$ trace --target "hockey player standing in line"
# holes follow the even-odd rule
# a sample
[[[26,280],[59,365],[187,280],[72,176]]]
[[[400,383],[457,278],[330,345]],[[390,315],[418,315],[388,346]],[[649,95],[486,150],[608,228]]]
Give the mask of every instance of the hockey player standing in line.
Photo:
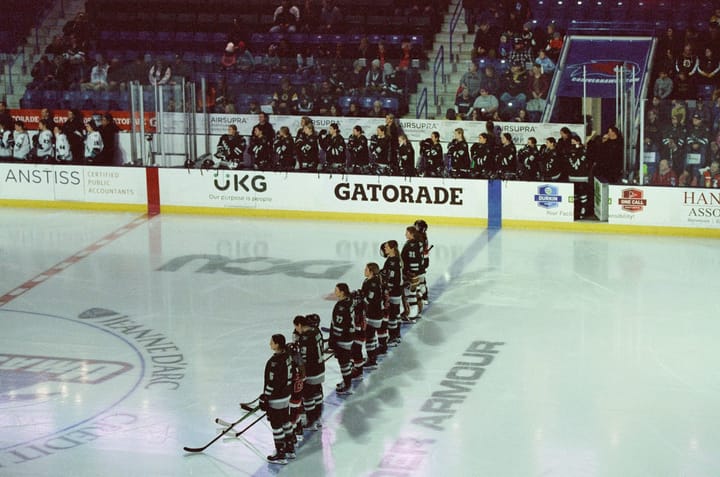
[[[590,189],[591,185],[589,179],[591,169],[591,165],[586,154],[585,148],[580,137],[576,134],[571,135],[571,148],[568,155],[568,161],[569,181],[574,183],[574,213],[575,219],[583,219],[588,215],[590,208]]]
[[[293,319],[294,328],[293,335],[293,342],[289,343],[287,347],[293,363],[292,386],[292,390],[289,402],[289,419],[294,436],[285,436],[287,440],[294,444],[303,440],[303,419],[306,418],[303,406],[303,391],[305,379],[305,368],[304,361],[300,352],[299,347],[300,334],[298,324],[306,318],[300,314]]]
[[[87,123],[86,128],[87,132],[84,143],[84,163],[90,165],[95,164],[95,159],[103,150],[103,146],[102,138],[98,129],[97,125],[93,119]]]
[[[8,162],[12,158],[13,146],[13,132],[12,117],[8,120],[0,122],[0,162]]]
[[[422,141],[420,151],[420,158],[419,175],[426,177],[442,177],[443,171],[443,151],[442,146],[440,143],[440,137],[439,132],[435,131],[431,133],[429,138]]]
[[[324,380],[325,366],[323,360],[323,338],[320,330],[316,325],[320,323],[318,315],[309,315],[305,317],[296,317],[294,322],[295,330],[299,335],[298,345],[305,367],[305,380],[303,388],[303,404],[307,418],[307,429],[313,431],[318,430],[321,425],[320,419],[323,407],[323,393],[322,384]]]
[[[260,396],[260,408],[266,412],[272,429],[276,450],[275,454],[267,457],[268,462],[279,464],[287,464],[287,458],[294,458],[294,448],[286,448],[286,435],[291,432],[291,425],[289,419],[289,403],[292,386],[292,360],[287,350],[285,337],[280,334],[274,334],[270,340],[270,346],[273,354],[266,364],[264,375],[264,392]]]
[[[37,162],[44,163],[52,162],[53,157],[53,135],[48,126],[48,119],[41,119],[39,123],[39,131],[35,138],[37,144],[34,153],[34,157]]]
[[[495,157],[493,149],[490,143],[488,133],[480,133],[478,137],[478,141],[472,145],[470,150],[472,177],[477,178],[482,178],[486,179],[494,176],[496,170]]]
[[[339,125],[336,123],[329,124],[329,134],[324,134],[321,130],[320,139],[320,144],[325,152],[325,161],[328,172],[333,173],[344,173],[346,160],[346,146],[344,138],[340,133]]]
[[[275,153],[278,166],[280,171],[290,171],[295,169],[295,146],[288,127],[282,126],[276,136],[273,144],[273,148]]]
[[[253,130],[253,134],[250,141],[249,149],[252,160],[253,169],[264,171],[272,169],[272,151],[271,138],[267,137],[264,132],[264,129],[256,125]]]
[[[354,325],[354,319],[352,315],[352,300],[349,288],[346,283],[338,283],[335,287],[334,292],[335,296],[338,300],[333,309],[330,337],[330,348],[334,350],[335,356],[338,362],[343,380],[342,382],[337,384],[336,388],[337,394],[351,394],[351,389],[353,365],[351,361],[351,352],[355,330]]]
[[[386,134],[386,125],[377,126],[376,134],[370,137],[370,153],[372,166],[376,174],[381,175],[391,175],[392,171],[392,168],[389,157],[390,153],[390,146],[389,139]]]
[[[423,257],[422,244],[416,239],[418,232],[414,226],[410,226],[406,228],[405,236],[407,240],[402,249],[401,253],[401,257],[403,268],[404,294],[404,307],[403,318],[411,321],[419,316],[420,307],[417,300],[418,276],[421,271]],[[415,312],[412,317],[410,314],[413,310],[415,307]]]
[[[365,306],[366,322],[366,342],[367,360],[364,366],[365,369],[373,369],[377,367],[378,344],[378,333],[381,329],[383,320],[382,305],[383,298],[382,289],[382,285],[379,273],[379,267],[377,263],[372,262],[367,264],[364,270],[365,279],[362,285],[361,292]]]
[[[466,178],[469,176],[470,168],[470,157],[467,143],[464,136],[464,131],[461,127],[454,130],[454,136],[447,149],[447,154],[448,158],[447,165],[448,175],[451,177],[461,177]]]
[[[422,261],[418,277],[419,281],[418,285],[419,305],[419,313],[421,313],[424,304],[428,304],[428,290],[426,278],[426,273],[429,266],[429,253],[432,247],[429,244],[427,235],[428,225],[423,219],[419,219],[414,222],[414,226],[417,231],[416,238],[421,243],[422,257]]]
[[[402,290],[402,265],[398,248],[398,243],[394,239],[381,244],[381,253],[386,259],[380,274],[387,298],[387,308],[385,311],[389,336],[388,346],[397,346],[400,342],[400,321],[403,288]],[[381,337],[381,348],[383,348],[383,341]]]
[[[415,176],[415,152],[413,147],[406,135],[402,134],[398,136],[398,143],[397,156],[401,175],[405,177],[410,177]]]
[[[367,138],[364,136],[364,132],[361,126],[357,125],[353,128],[350,138],[348,140],[347,147],[349,154],[349,172],[356,174],[367,174],[369,171],[369,150]]]
[[[54,129],[55,141],[55,160],[57,163],[66,164],[71,163],[73,159],[72,152],[68,138],[64,131],[60,125],[56,125]]]
[[[525,146],[522,147],[518,152],[518,171],[520,180],[534,181],[538,179],[538,163],[537,159],[539,152],[537,145],[537,139],[534,137],[529,137]]]
[[[500,140],[501,140],[501,144],[498,155],[498,171],[502,179],[513,179],[516,177],[518,169],[517,160],[517,150],[510,133],[502,133]]]
[[[31,140],[25,128],[23,121],[15,121],[15,128],[13,136],[14,141],[13,150],[13,159],[19,161],[25,161],[28,159],[31,149]]]
[[[227,127],[227,134],[222,135],[219,140],[217,146],[215,156],[223,165],[232,169],[237,169],[242,168],[244,161],[244,153],[247,146],[246,141],[239,133],[236,125],[232,124]]]
[[[556,146],[556,139],[553,137],[548,137],[545,143],[545,147],[540,152],[540,168],[540,179],[544,181],[555,181],[559,180],[562,174],[563,167]]]
[[[295,145],[300,171],[317,171],[317,167],[319,162],[319,155],[318,138],[312,122],[307,122],[303,127],[302,131],[298,133],[295,141]]]

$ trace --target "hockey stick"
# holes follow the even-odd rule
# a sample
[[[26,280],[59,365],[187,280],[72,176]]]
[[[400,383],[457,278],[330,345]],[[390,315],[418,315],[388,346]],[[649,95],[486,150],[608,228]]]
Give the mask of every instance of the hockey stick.
[[[185,446],[183,449],[184,451],[194,453],[202,452],[226,434],[238,424],[253,414],[259,407],[252,409],[252,412],[248,412],[236,421],[232,423],[221,433],[205,445],[201,447],[196,447],[196,448]],[[217,417],[216,423],[223,425],[220,421],[226,422]]]
[[[264,413],[255,420],[240,431],[236,432],[235,435],[236,438],[239,437],[245,432],[266,416],[266,413]]]
[[[252,405],[260,399],[260,396],[258,396],[258,397],[251,401],[247,402],[242,402],[240,403],[240,407],[246,410],[250,410],[252,407]]]

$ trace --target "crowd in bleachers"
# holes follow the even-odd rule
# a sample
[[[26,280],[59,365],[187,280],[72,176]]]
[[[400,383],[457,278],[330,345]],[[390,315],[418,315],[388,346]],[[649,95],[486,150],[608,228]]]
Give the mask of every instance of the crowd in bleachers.
[[[653,82],[645,110],[644,131],[644,160],[647,182],[654,185],[679,186],[720,187],[720,8],[705,12],[708,27],[702,30],[689,25],[683,32],[669,26],[659,37],[654,61]]]

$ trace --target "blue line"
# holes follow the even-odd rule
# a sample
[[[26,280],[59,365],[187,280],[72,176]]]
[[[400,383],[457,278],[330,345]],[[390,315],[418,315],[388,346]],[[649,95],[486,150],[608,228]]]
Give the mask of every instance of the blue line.
[[[502,181],[496,179],[488,181],[488,229],[497,229],[501,228],[502,220]]]
[[[140,363],[141,372],[137,381],[133,387],[123,396],[108,407],[94,415],[88,418],[46,435],[41,436],[33,439],[6,447],[0,448],[0,451],[5,451],[43,439],[45,439],[65,432],[95,419],[104,414],[115,407],[135,392],[141,383],[145,375],[146,364],[142,355],[138,349],[129,341],[125,338],[111,331],[94,324],[73,319],[49,314],[16,310],[0,309],[0,312],[20,313],[59,319],[92,327],[109,334],[125,342],[138,356]]]

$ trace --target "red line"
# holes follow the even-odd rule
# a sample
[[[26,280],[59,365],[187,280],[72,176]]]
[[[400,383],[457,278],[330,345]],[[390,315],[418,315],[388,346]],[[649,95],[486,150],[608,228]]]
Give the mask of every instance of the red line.
[[[0,297],[0,307],[1,307],[57,274],[63,271],[70,266],[89,256],[96,251],[151,219],[151,215],[146,215],[136,219],[105,236],[71,256],[54,265],[47,270],[26,281],[21,285],[1,296]]]
[[[151,217],[160,213],[160,203],[159,180],[159,173],[157,167],[147,167],[146,172],[147,200],[148,202],[148,213]]]

